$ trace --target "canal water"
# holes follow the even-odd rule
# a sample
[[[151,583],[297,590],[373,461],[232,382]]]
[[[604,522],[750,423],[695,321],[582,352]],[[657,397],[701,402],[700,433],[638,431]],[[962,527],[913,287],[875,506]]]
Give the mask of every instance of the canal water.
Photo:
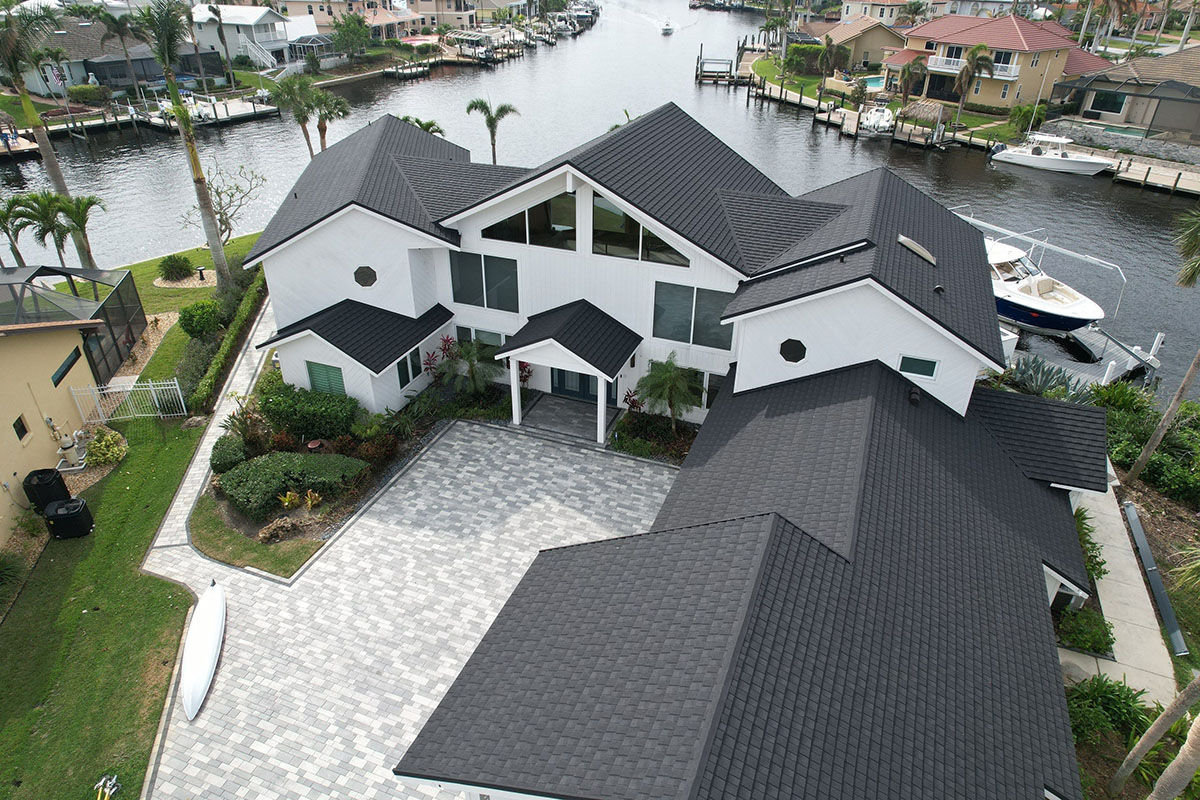
[[[606,0],[599,22],[590,31],[491,70],[446,67],[429,80],[404,84],[380,77],[336,89],[351,102],[352,116],[331,124],[331,142],[386,113],[438,120],[450,139],[470,149],[478,161],[491,157],[482,118],[465,114],[466,103],[476,96],[514,104],[521,114],[502,121],[497,144],[501,163],[532,166],[605,131],[612,125],[673,100],[792,193],[799,193],[885,164],[947,206],[968,206],[976,216],[1017,231],[1042,230],[1054,243],[1120,263],[1129,279],[1119,314],[1107,327],[1132,343],[1148,346],[1158,330],[1168,334],[1162,376],[1169,387],[1177,384],[1200,339],[1200,295],[1173,285],[1178,258],[1170,237],[1174,217],[1196,202],[1114,184],[1102,177],[1090,179],[987,164],[982,151],[952,148],[940,153],[842,137],[833,129],[813,125],[811,115],[746,100],[746,91],[693,83],[693,69],[702,44],[706,56],[733,58],[737,40],[758,30],[759,15],[687,9],[685,0]],[[101,264],[118,265],[200,243],[201,232],[179,221],[195,200],[180,143],[159,133],[125,131],[93,137],[91,145],[65,140],[55,142],[71,191],[100,195],[109,208],[92,222],[92,245]],[[238,226],[243,231],[261,229],[309,159],[298,126],[286,116],[222,129],[200,131],[202,161],[232,170],[243,165],[267,176],[267,183]],[[1112,315],[1123,285],[1118,274],[1049,255],[1043,264],[1055,275],[1093,297]],[[5,193],[46,187],[43,168],[35,161],[0,168]],[[677,26],[674,36],[662,37],[659,27],[668,16]],[[23,248],[29,256],[39,249],[30,239]],[[42,251],[40,258],[53,264],[54,254]]]

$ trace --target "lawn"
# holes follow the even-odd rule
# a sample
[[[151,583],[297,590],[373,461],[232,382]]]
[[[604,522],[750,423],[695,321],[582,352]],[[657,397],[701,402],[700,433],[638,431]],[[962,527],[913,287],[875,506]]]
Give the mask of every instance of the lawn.
[[[169,380],[175,376],[175,369],[182,358],[184,350],[189,338],[177,322],[167,332],[153,354],[140,373],[140,380]]]
[[[316,540],[300,538],[265,544],[253,540],[227,524],[220,514],[215,500],[207,493],[198,499],[189,521],[191,542],[198,550],[219,561],[236,566],[250,566],[288,578],[307,561],[325,542]]]
[[[261,87],[265,88],[269,91],[272,91],[278,86],[276,81],[252,71],[234,70],[234,74],[239,86],[256,90]]]
[[[31,123],[26,119],[18,96],[6,94],[0,94],[0,110],[12,116],[17,123],[17,127],[22,129],[30,127]],[[45,103],[34,100],[32,105],[39,114],[58,107],[51,103]]]
[[[204,429],[181,430],[178,423],[141,420],[119,426],[130,443],[129,453],[116,471],[84,494],[96,518],[95,533],[82,539],[50,541],[0,630],[0,789],[0,799],[90,798],[92,785],[104,774],[117,773],[125,787],[122,796],[137,798],[146,771],[191,595],[177,585],[140,573],[138,569],[202,435]]]
[[[162,256],[121,267],[132,271],[146,314],[152,314],[176,310],[183,306],[207,297],[213,288],[162,288],[153,285],[154,278],[159,277],[158,266]],[[244,257],[258,237],[259,231],[231,239],[225,249],[228,260],[239,267]],[[206,279],[213,279],[212,260],[208,249],[204,246],[181,251],[181,254],[189,258],[194,267],[206,267]]]
[[[816,100],[821,76],[819,75],[805,75],[803,76],[789,76],[784,86],[787,90],[800,93]],[[769,82],[778,85],[780,80],[779,69],[773,58],[764,58],[757,61],[752,65],[755,73]]]

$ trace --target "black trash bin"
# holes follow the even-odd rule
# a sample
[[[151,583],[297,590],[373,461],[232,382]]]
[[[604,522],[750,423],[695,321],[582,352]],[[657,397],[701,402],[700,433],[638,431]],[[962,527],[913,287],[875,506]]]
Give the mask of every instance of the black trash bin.
[[[94,529],[94,522],[92,514],[83,498],[72,498],[52,502],[45,508],[45,517],[48,530],[51,536],[58,539],[77,538],[88,535]]]
[[[71,496],[68,490],[62,475],[56,468],[32,470],[25,478],[23,482],[23,488],[34,510],[40,514],[44,514],[46,508],[51,502],[69,500]]]

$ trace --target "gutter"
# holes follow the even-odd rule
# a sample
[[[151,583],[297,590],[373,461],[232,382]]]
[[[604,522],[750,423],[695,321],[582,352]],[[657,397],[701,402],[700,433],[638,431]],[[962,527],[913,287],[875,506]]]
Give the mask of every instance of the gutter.
[[[1149,584],[1175,656],[1185,656],[1190,653],[1184,640],[1176,617],[1133,502],[1125,501],[1122,506],[1130,528],[1146,578]]]

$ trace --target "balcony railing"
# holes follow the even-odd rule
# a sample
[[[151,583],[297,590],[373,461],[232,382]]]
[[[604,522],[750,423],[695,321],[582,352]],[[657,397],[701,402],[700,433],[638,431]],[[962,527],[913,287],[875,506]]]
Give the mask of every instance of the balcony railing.
[[[959,73],[964,63],[964,58],[948,58],[940,56],[932,56],[927,59],[928,68],[934,72]],[[1019,64],[995,64],[993,76],[998,79],[1007,80],[1015,79],[1019,73]]]

